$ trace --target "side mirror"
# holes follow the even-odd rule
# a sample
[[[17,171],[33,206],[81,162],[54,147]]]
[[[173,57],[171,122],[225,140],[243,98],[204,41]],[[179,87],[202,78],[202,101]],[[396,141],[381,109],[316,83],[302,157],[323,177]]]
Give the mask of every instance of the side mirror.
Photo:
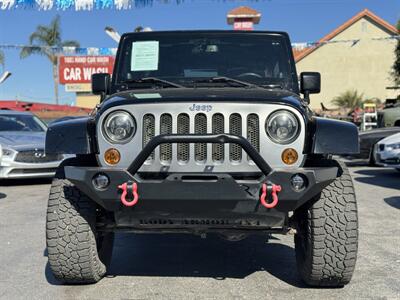
[[[103,97],[108,93],[108,91],[110,80],[110,75],[106,73],[99,73],[95,74],[92,74],[92,93],[96,95],[101,95],[103,99]]]
[[[316,72],[302,72],[300,75],[300,91],[303,95],[304,93],[304,98],[309,104],[309,95],[312,94],[320,93],[321,85],[321,77],[320,73]]]

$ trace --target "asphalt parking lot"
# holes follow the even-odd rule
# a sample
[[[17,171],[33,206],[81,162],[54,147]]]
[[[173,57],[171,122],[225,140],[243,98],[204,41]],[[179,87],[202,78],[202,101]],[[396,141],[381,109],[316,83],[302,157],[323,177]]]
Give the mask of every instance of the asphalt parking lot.
[[[45,238],[45,213],[49,188],[49,181],[0,182],[0,299],[197,299],[285,299],[289,298],[320,299],[400,299],[400,173],[395,170],[363,167],[351,167],[358,197],[360,238],[357,266],[352,282],[346,287],[339,289],[310,289],[303,285],[296,272],[293,244],[293,236],[276,236],[268,242],[259,237],[249,238],[240,242],[230,243],[214,237],[207,239],[185,235],[164,236],[160,235],[117,235],[112,262],[108,277],[95,285],[75,285],[65,286],[59,285],[52,275],[47,264]]]

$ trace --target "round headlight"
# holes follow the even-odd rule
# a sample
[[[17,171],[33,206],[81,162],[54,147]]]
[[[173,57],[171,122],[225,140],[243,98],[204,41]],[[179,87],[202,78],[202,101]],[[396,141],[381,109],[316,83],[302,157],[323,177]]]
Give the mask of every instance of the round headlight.
[[[116,111],[109,114],[105,120],[103,124],[103,130],[105,135],[108,140],[114,143],[124,143],[132,138],[136,131],[136,126],[134,118],[127,112],[123,111]]]
[[[266,124],[266,131],[271,140],[277,143],[282,144],[288,144],[292,142],[297,138],[299,131],[299,123],[295,115],[288,111],[284,110],[280,110],[271,114],[268,118]]]

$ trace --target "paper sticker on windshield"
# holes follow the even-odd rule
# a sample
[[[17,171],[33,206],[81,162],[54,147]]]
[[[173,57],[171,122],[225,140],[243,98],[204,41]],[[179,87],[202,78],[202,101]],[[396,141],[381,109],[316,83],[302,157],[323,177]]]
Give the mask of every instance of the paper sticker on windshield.
[[[154,71],[158,70],[159,54],[159,41],[142,41],[138,42],[132,42],[131,69],[133,71]]]

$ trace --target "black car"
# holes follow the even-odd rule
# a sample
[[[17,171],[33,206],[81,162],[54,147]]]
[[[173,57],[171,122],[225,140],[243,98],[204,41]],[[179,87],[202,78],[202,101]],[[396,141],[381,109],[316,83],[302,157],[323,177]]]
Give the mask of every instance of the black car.
[[[95,74],[92,79],[93,92],[102,96],[102,102],[91,116],[52,123],[47,133],[46,152],[75,154],[76,158],[68,160],[60,167],[53,182],[49,197],[46,228],[49,265],[56,278],[65,283],[94,283],[104,276],[111,253],[114,233],[118,231],[137,233],[191,233],[203,236],[213,232],[231,241],[239,240],[251,234],[284,234],[294,230],[297,265],[301,278],[312,286],[342,286],[350,281],[355,266],[358,240],[357,206],[352,180],[346,167],[330,156],[358,152],[358,129],[351,123],[315,117],[308,106],[310,94],[320,92],[320,73],[309,72],[300,74],[300,88],[288,34],[279,32],[177,31],[161,32],[129,33],[122,36],[112,79],[106,74]]]

